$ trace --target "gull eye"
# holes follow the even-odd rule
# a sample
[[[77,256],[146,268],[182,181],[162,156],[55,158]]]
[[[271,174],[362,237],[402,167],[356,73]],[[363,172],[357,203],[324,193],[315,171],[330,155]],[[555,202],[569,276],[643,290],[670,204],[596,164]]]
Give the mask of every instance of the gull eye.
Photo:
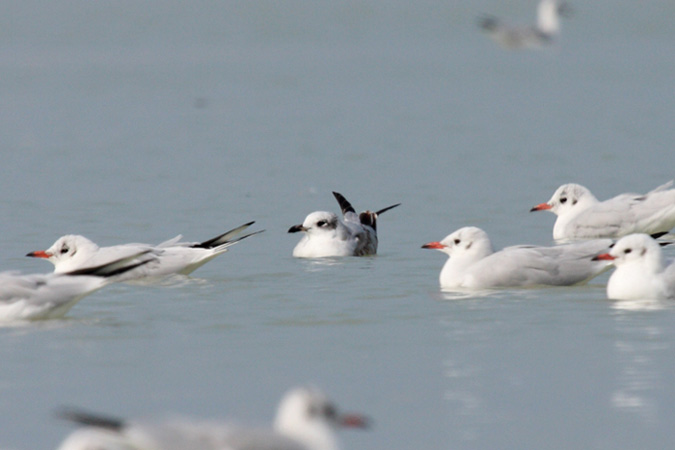
[[[64,254],[68,252],[69,251],[69,247],[65,246],[63,246],[60,251],[61,254]]]
[[[322,221],[317,222],[317,226],[322,227],[323,227],[328,223],[324,220],[320,220]]]
[[[323,410],[324,417],[331,419],[337,417],[337,411],[335,407],[333,405],[329,404],[324,407],[324,412]]]
[[[624,254],[628,254],[632,252],[632,249],[628,248],[624,250]]]
[[[561,197],[560,199],[560,203],[563,204],[565,204],[567,201],[567,197]]]
[[[320,405],[318,404],[309,405],[308,414],[311,417],[323,417],[329,419],[333,419],[337,417],[337,411],[335,407],[331,404]]]
[[[454,242],[456,246],[457,245],[460,244],[461,240],[456,238],[455,240],[454,238]]]

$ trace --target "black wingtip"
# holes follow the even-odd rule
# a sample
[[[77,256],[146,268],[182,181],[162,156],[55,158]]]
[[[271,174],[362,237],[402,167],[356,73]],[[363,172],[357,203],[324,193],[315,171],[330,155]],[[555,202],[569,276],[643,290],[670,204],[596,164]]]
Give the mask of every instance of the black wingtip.
[[[651,237],[656,240],[657,239],[669,233],[667,232],[659,232],[651,234],[650,235]]]
[[[101,265],[93,267],[89,267],[68,272],[65,272],[64,275],[77,276],[87,276],[112,277],[129,271],[155,260],[155,258],[149,257],[132,264],[118,266],[128,260],[130,263],[134,259],[148,254],[150,250],[147,251],[141,252],[129,258],[125,258]]]
[[[475,20],[479,28],[489,32],[497,28],[499,22],[497,18],[493,16],[489,15],[482,15]]]
[[[347,201],[345,197],[339,193],[338,193],[334,191],[332,193],[338,202],[341,208],[343,215],[349,212],[355,213],[356,212],[352,205],[351,205],[349,201]]]
[[[229,239],[231,238],[244,230],[255,223],[255,221],[251,221],[249,222],[227,231],[215,237],[194,245],[191,248],[211,249],[230,242],[236,242],[252,235],[260,233],[258,232],[252,233],[241,237],[236,239]]]
[[[113,431],[119,431],[124,428],[125,423],[122,419],[97,414],[70,407],[61,407],[55,413],[55,417],[72,422],[80,425],[106,429]]]

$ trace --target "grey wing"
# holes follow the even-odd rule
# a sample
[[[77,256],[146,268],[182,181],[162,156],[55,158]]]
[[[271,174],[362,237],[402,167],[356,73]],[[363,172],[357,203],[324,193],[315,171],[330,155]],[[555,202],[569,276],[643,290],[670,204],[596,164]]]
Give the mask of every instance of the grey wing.
[[[358,234],[357,238],[358,240],[358,244],[355,253],[358,256],[362,256],[373,255],[377,253],[378,240],[375,231],[371,228],[366,226],[362,228],[362,232]]]
[[[594,261],[593,257],[599,254],[608,252],[613,242],[611,239],[596,239],[570,244],[549,247],[541,247],[537,249],[537,252],[546,257],[550,262],[548,273],[550,277],[550,284],[555,285],[572,285],[586,282],[592,278],[609,269],[610,265],[605,261]]]
[[[603,271],[607,266],[606,262],[592,261],[592,257],[608,250],[612,241],[608,239],[602,239],[553,247],[521,246],[508,247],[499,252],[493,254],[483,260],[482,270],[488,272],[494,286],[522,286],[551,285],[555,286],[572,285],[584,282]]]
[[[478,283],[485,286],[500,287],[516,287],[546,284],[550,284],[550,273],[555,269],[551,259],[543,256],[536,251],[536,247],[522,246],[518,247],[510,247],[495,253],[485,258],[471,267],[472,274]]]
[[[344,222],[345,228],[348,233],[346,236],[340,236],[344,240],[354,241],[354,256],[360,256],[369,255],[375,253],[377,248],[377,238],[375,232],[369,227],[362,225],[360,221],[359,215],[354,212],[347,212],[344,216]]]
[[[37,292],[38,288],[47,284],[48,275],[21,275],[17,272],[2,272],[0,275],[0,302],[5,303],[10,303],[33,296]]]
[[[156,426],[146,424],[136,432],[129,430],[128,435],[136,434],[152,442],[158,448],[165,450],[181,450],[190,449],[213,450],[307,450],[303,446],[270,430],[241,428],[216,422],[205,422],[195,423],[187,422],[175,423],[163,424]]]
[[[643,196],[638,197],[631,202],[630,209],[635,219],[635,231],[650,233],[668,231],[675,226],[675,189],[667,190],[669,183],[656,189]]]
[[[675,226],[675,190],[667,190],[671,183],[667,183],[644,195],[636,194],[622,194],[605,201],[579,215],[569,226],[573,228],[577,235],[589,237],[617,237],[636,232],[654,233],[668,231]]]
[[[378,242],[376,233],[374,229],[361,223],[358,214],[349,212],[345,216],[345,221],[344,223],[347,230],[349,230],[350,238],[354,240],[356,245],[354,251],[354,256],[363,256],[376,254]]]
[[[252,430],[235,430],[228,436],[227,441],[221,449],[234,450],[308,450],[305,446],[296,441],[278,434],[272,431],[250,429]]]
[[[131,243],[109,247],[101,247],[98,252],[86,261],[81,264],[82,267],[87,267],[100,266],[117,260],[121,260],[140,255],[143,260],[162,254],[163,250],[157,249],[150,245],[144,244]]]
[[[631,194],[624,194],[598,204],[579,214],[567,227],[568,235],[590,238],[607,237],[617,237],[623,235],[627,226],[631,226],[636,222],[635,212],[632,206],[641,197]]]

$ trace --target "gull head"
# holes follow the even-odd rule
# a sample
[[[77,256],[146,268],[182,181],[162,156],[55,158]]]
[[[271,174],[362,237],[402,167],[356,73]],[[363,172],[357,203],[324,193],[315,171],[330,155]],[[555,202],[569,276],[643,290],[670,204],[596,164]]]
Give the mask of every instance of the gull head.
[[[59,238],[49,249],[45,250],[35,251],[27,254],[26,256],[43,258],[55,265],[55,272],[61,272],[69,270],[70,266],[68,263],[73,261],[77,258],[83,260],[88,258],[100,248],[97,245],[85,237],[80,235],[66,235]]]
[[[570,183],[559,187],[548,202],[534,206],[530,211],[534,211],[549,210],[558,216],[566,214],[576,208],[589,202],[597,201],[591,192],[583,186],[578,184]]]
[[[649,268],[653,271],[660,271],[663,267],[664,261],[661,249],[659,245],[651,236],[644,234],[631,234],[620,239],[616,242],[610,252],[596,256],[595,259],[606,260],[612,261],[617,267],[644,266]]]
[[[486,232],[479,228],[475,227],[464,227],[450,234],[440,241],[430,242],[422,246],[422,248],[431,249],[435,249],[447,254],[450,257],[458,258],[465,256],[486,256],[494,252],[489,238]]]
[[[301,225],[293,225],[288,231],[289,233],[304,232],[310,235],[321,235],[327,233],[334,233],[338,226],[338,218],[336,214],[324,211],[319,211],[309,214]]]
[[[355,414],[340,414],[334,404],[318,389],[311,387],[302,387],[291,390],[285,394],[280,403],[274,424],[275,430],[304,444],[309,448],[320,450],[332,450],[338,448],[334,434],[337,429],[344,427],[368,428],[368,419],[361,415]]]

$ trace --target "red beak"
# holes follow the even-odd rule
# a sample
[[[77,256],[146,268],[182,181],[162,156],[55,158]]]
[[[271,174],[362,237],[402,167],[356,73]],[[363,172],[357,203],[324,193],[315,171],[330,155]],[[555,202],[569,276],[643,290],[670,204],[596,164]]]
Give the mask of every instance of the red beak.
[[[344,427],[356,428],[360,428],[364,429],[369,427],[370,423],[369,419],[359,414],[347,414],[340,416],[339,421],[340,425]]]
[[[27,254],[26,256],[30,257],[45,258],[49,258],[53,255],[45,251],[39,250],[41,251],[35,251]]]
[[[429,249],[441,249],[445,248],[445,245],[441,244],[440,242],[434,241],[435,242],[430,242],[426,244],[423,245],[422,248]]]
[[[542,203],[533,207],[530,211],[530,212],[537,211],[545,210],[549,210],[553,207],[547,203]]]
[[[591,259],[594,261],[600,260],[604,260],[611,261],[615,259],[616,258],[612,256],[608,253],[604,253],[598,255]]]

